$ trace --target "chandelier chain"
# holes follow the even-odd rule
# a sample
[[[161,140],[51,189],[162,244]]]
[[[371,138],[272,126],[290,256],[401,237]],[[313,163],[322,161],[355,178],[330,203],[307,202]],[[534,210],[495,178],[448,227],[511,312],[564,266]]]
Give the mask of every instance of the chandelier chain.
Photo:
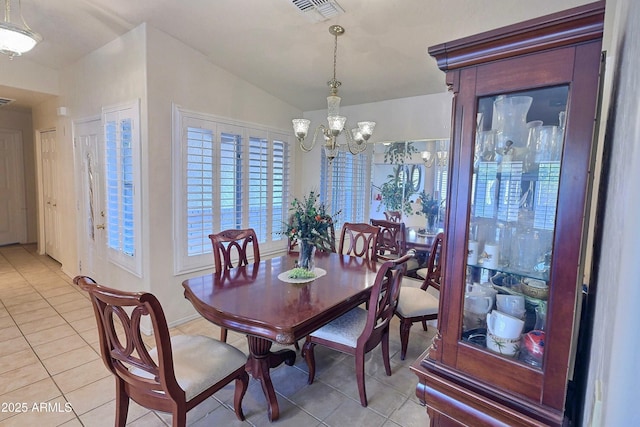
[[[334,36],[334,46],[333,65],[333,80],[335,83],[336,79],[336,74],[337,54],[337,41],[338,35],[337,32]]]

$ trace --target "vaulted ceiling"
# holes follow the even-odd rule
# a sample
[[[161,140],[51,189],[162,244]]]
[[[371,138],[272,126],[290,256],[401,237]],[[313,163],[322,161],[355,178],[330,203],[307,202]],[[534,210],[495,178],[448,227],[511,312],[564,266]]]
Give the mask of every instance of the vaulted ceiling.
[[[61,69],[144,22],[168,34],[205,55],[213,63],[304,111],[326,108],[327,82],[332,76],[334,39],[327,30],[332,23],[342,25],[347,31],[338,40],[337,77],[342,83],[340,90],[344,105],[349,105],[444,92],[444,77],[426,51],[429,46],[587,3],[581,0],[335,0],[345,12],[320,23],[309,18],[314,14],[301,12],[293,3],[328,2],[326,0],[22,0],[22,12],[27,24],[45,39],[22,58],[56,69]],[[27,103],[38,102],[38,94],[12,90],[12,96],[26,96]],[[4,87],[0,72],[0,97],[12,89]],[[13,10],[17,11],[17,0],[12,0]],[[9,58],[1,57],[0,67]]]

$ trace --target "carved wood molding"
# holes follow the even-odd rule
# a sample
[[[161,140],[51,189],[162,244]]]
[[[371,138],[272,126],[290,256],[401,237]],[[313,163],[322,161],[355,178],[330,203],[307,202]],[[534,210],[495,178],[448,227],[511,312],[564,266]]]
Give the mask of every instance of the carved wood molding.
[[[463,67],[485,63],[505,58],[589,41],[601,38],[603,33],[605,1],[593,3],[509,26],[430,47],[428,51],[431,56],[435,57],[439,68],[444,71],[448,71]]]

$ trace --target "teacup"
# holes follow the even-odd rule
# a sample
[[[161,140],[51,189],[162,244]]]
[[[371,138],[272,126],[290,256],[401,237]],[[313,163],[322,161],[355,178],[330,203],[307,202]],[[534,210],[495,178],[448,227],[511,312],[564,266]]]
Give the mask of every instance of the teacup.
[[[470,312],[480,314],[488,313],[492,309],[493,305],[493,301],[492,297],[488,296],[481,292],[472,292],[465,295],[464,310]]]
[[[491,312],[487,314],[487,328],[489,332],[498,337],[506,339],[519,339],[524,327],[524,320],[515,317],[493,309]]]
[[[496,353],[511,357],[515,356],[518,352],[520,348],[520,337],[512,339],[504,338],[495,335],[488,331],[486,341],[486,347],[490,350]]]
[[[498,292],[491,284],[487,282],[483,284],[475,282],[471,287],[471,293],[479,293],[489,297],[492,299],[492,303],[495,303]]]
[[[524,296],[520,295],[505,295],[501,294],[496,296],[496,306],[498,310],[504,313],[511,315],[520,319],[522,319],[526,313],[525,306],[525,301]]]

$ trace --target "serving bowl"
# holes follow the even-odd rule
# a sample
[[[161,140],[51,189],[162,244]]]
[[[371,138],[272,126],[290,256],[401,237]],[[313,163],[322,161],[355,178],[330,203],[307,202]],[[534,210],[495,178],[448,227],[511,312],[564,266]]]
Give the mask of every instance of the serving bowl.
[[[535,279],[525,278],[521,283],[520,288],[522,293],[532,298],[535,298],[541,300],[547,300],[549,292],[549,288],[546,282],[539,280]]]

